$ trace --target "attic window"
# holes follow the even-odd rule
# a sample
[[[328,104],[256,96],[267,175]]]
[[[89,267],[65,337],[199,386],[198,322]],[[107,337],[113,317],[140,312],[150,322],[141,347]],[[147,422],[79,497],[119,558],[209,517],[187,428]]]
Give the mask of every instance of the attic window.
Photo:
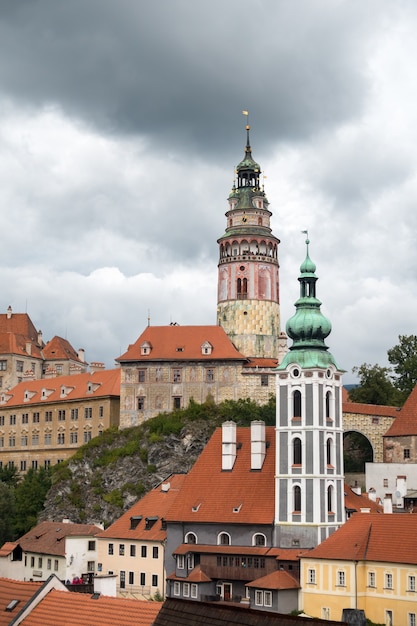
[[[100,592],[96,592],[92,594],[91,599],[96,600],[98,600],[100,598],[101,594]]]
[[[145,518],[145,530],[150,530],[158,519],[158,516],[152,516],[154,517],[149,517]]]
[[[293,539],[292,542],[292,546],[297,547],[300,545],[299,539]]]
[[[202,355],[210,355],[212,352],[213,346],[207,341],[206,341],[202,344],[201,349]]]
[[[142,519],[142,516],[131,516],[130,519],[130,529],[132,530],[136,529],[138,525]]]
[[[198,512],[199,509],[201,505],[201,503],[198,504],[192,507],[192,512]]]
[[[16,599],[10,601],[8,605],[5,607],[5,611],[10,612],[14,610],[14,609],[20,601]]]
[[[152,346],[151,345],[149,342],[145,342],[140,346],[141,354],[141,355],[145,356],[150,354]]]
[[[242,505],[242,503],[238,506],[233,508],[233,513],[239,513],[241,509]]]

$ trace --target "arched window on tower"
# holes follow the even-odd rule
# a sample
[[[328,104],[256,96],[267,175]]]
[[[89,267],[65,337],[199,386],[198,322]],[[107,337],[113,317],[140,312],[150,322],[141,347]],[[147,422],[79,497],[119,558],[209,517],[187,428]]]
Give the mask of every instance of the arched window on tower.
[[[301,439],[298,437],[293,439],[293,465],[301,465],[302,463],[302,444]]]
[[[330,485],[327,490],[327,509],[328,513],[334,512],[333,511],[333,487]]]
[[[238,278],[237,281],[237,295],[238,299],[245,299],[247,296],[247,280],[246,278],[240,279],[242,278]]]
[[[331,395],[330,391],[327,391],[325,401],[326,419],[331,419]]]
[[[298,389],[293,392],[293,418],[301,418],[301,393]]]
[[[293,490],[293,510],[298,513],[301,512],[301,487],[297,485],[296,485]]]
[[[326,461],[328,466],[331,466],[332,464],[332,442],[331,438],[328,438],[326,442]]]

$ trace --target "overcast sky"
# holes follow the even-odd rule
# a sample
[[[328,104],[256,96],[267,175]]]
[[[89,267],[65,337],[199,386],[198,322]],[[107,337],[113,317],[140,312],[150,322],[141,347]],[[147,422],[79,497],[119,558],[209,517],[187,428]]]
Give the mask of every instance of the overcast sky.
[[[353,366],[365,363],[386,365],[386,351],[398,342],[398,334],[417,334],[417,3],[413,0],[192,0],[0,0],[0,197],[2,234],[0,252],[0,311],[27,312],[47,341],[56,334],[67,338],[76,349],[84,347],[88,361],[103,361],[109,368],[145,328],[149,312],[151,324],[216,324],[218,241],[226,226],[227,199],[246,141],[244,109],[248,110],[254,159],[262,166],[271,211],[273,232],[280,240],[282,327],[293,312],[299,289],[297,278],[305,252],[303,229],[309,229],[311,257],[317,266],[317,293],[334,329],[326,342],[351,383]]]

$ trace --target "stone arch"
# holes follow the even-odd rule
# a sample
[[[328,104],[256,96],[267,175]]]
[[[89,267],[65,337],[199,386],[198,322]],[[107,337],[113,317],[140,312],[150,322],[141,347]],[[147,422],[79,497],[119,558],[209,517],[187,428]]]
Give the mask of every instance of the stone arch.
[[[346,426],[344,429],[343,442],[343,447],[345,460],[344,465],[345,473],[354,473],[358,472],[363,473],[365,472],[365,463],[374,461],[375,456],[372,442],[367,435],[356,429],[346,430]]]
[[[380,407],[369,405],[365,405],[345,403],[343,409],[343,428],[345,433],[351,431],[359,433],[368,439],[373,449],[373,462],[378,463],[383,463],[383,438],[385,434],[391,426],[396,416],[396,407]]]

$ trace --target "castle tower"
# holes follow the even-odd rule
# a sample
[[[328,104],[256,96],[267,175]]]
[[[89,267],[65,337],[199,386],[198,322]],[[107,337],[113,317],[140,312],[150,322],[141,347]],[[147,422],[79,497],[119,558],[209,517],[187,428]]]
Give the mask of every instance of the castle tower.
[[[269,204],[260,181],[261,170],[259,165],[253,160],[249,134],[250,126],[246,125],[247,139],[244,158],[236,167],[237,179],[228,198],[229,209],[226,213],[227,221],[225,234],[219,238],[218,289],[217,321],[223,328],[238,350],[249,357],[278,358],[278,346],[280,326],[279,297],[279,274],[278,249],[279,239],[272,235],[270,224],[271,213],[268,208]]]
[[[345,521],[344,490],[342,403],[342,373],[324,342],[331,331],[330,321],[319,311],[321,303],[316,297],[316,267],[309,257],[309,242],[308,237],[306,241],[307,250],[306,257],[300,268],[300,296],[295,304],[296,312],[286,325],[287,333],[294,343],[277,369],[276,492],[275,508],[276,544],[281,547],[314,547],[326,538]]]

